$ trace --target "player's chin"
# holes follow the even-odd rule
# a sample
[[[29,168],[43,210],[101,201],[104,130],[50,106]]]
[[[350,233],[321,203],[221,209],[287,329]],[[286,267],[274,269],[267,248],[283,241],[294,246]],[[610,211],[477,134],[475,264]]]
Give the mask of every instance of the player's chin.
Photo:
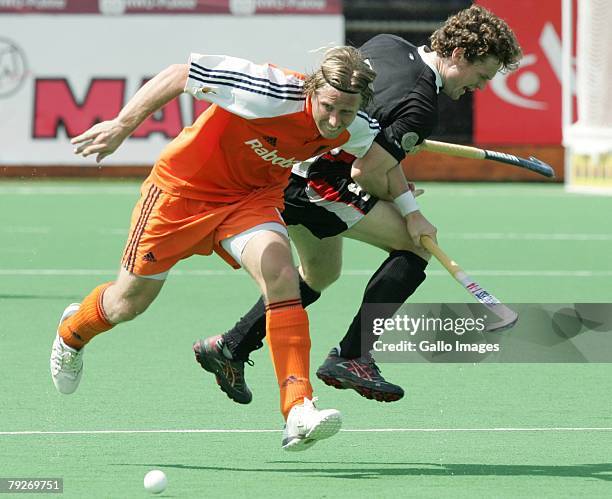
[[[332,131],[328,130],[320,130],[321,136],[325,138],[326,139],[334,139],[338,138],[344,129],[341,129]]]

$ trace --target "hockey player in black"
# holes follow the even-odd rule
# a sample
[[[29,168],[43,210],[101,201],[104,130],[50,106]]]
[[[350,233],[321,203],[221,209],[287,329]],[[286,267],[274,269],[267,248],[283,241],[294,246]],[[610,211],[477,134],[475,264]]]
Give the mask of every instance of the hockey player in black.
[[[367,171],[356,170],[352,165],[353,157],[341,151],[327,154],[310,163],[303,163],[295,167],[285,194],[284,218],[300,258],[300,286],[302,305],[308,306],[319,298],[322,290],[340,275],[342,236],[360,240],[389,251],[389,255],[367,283],[361,305],[340,344],[333,348],[316,375],[327,384],[339,388],[352,388],[365,397],[381,401],[396,401],[404,396],[403,388],[385,380],[369,352],[374,337],[362,337],[361,310],[364,304],[379,303],[402,304],[425,279],[425,270],[430,256],[419,244],[421,234],[435,235],[436,230],[420,212],[400,164],[404,157],[432,133],[438,118],[438,97],[441,91],[455,100],[466,92],[484,88],[497,72],[516,69],[522,53],[513,33],[504,21],[482,7],[473,6],[452,16],[431,37],[431,47],[417,47],[397,36],[384,34],[372,38],[360,48],[377,74],[374,84],[374,99],[366,110],[383,128],[367,155],[375,155],[377,167]],[[262,299],[225,334],[200,340],[194,344],[195,357],[204,369],[215,374],[220,388],[237,403],[250,403],[252,395],[244,379],[244,366],[251,352],[261,347],[266,333],[265,305]]]

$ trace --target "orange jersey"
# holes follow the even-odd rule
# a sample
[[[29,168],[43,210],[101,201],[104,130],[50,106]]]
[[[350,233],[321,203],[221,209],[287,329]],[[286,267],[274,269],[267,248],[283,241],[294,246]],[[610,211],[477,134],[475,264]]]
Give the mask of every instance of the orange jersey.
[[[217,203],[235,203],[254,191],[259,191],[261,196],[274,201],[276,206],[282,207],[283,191],[292,167],[298,163],[338,147],[360,158],[366,153],[379,129],[361,114],[337,139],[325,139],[320,135],[312,116],[310,100],[303,93],[304,75],[267,65],[259,65],[234,57],[191,54],[189,77],[184,90],[197,99],[205,99],[213,104],[191,125],[187,127],[164,149],[149,178],[159,187],[170,194]]]

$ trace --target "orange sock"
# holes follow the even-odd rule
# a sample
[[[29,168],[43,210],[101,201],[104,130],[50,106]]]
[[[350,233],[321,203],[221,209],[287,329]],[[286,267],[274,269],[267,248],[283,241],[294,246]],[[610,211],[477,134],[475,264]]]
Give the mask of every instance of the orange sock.
[[[104,313],[102,302],[103,292],[113,283],[109,282],[96,287],[82,302],[78,311],[60,324],[58,331],[65,344],[76,349],[80,349],[84,346],[95,336],[112,328],[114,325],[109,322]]]
[[[301,305],[301,301],[297,299],[274,303],[266,306],[267,339],[280,389],[280,401],[281,411],[285,419],[293,406],[302,403],[305,397],[312,398],[312,387],[309,380],[309,359],[311,342],[309,334],[308,315]]]

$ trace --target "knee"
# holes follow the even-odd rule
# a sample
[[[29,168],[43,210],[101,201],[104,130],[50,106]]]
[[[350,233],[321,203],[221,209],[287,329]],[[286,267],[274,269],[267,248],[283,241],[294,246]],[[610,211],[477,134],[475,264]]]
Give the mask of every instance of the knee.
[[[291,262],[286,264],[277,266],[277,267],[263,276],[264,284],[264,294],[268,302],[294,298],[299,297],[299,293],[298,276],[297,271]]]
[[[110,300],[104,299],[104,311],[109,321],[114,324],[125,322],[132,320],[145,311],[153,301],[151,298],[143,294],[120,294],[115,296],[110,295]]]
[[[407,231],[402,233],[398,234],[396,238],[391,242],[389,250],[390,252],[395,251],[408,251],[413,253],[417,255],[428,262],[431,258],[431,254],[422,247],[417,247],[412,240]]]
[[[341,261],[331,266],[328,261],[325,264],[314,261],[304,262],[301,267],[303,277],[306,283],[313,289],[320,292],[338,280],[341,274]]]

